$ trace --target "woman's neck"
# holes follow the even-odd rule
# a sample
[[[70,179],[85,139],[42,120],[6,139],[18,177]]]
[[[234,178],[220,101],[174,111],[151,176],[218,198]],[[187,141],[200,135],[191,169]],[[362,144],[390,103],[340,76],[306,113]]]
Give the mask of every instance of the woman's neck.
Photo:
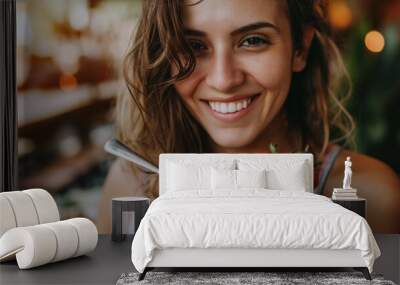
[[[277,146],[277,152],[282,153],[287,153],[299,151],[301,147],[301,142],[298,135],[289,132],[288,125],[286,117],[282,111],[281,113],[276,116],[262,133],[251,143],[247,145],[241,147],[233,148],[225,147],[215,144],[212,140],[211,145],[212,151],[216,153],[271,153],[270,144],[273,144]]]

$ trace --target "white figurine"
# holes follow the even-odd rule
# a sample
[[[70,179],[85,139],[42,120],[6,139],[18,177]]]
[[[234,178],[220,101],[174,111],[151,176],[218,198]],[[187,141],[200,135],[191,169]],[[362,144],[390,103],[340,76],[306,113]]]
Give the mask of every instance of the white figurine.
[[[347,157],[345,163],[344,177],[343,182],[343,189],[352,189],[351,185],[352,173],[352,168],[351,170],[352,165],[351,158],[349,157]]]

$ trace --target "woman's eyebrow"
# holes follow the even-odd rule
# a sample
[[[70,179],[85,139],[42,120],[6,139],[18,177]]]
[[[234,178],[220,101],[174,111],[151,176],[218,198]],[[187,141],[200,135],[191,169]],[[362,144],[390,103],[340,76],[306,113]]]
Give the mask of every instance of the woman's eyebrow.
[[[230,34],[233,36],[262,28],[270,28],[274,30],[279,34],[280,33],[280,29],[275,25],[269,22],[259,21],[261,22],[257,22],[246,25],[234,30]],[[194,29],[185,28],[184,31],[186,35],[197,36],[206,36],[207,34],[206,32]]]
[[[280,29],[275,25],[269,22],[263,22],[259,21],[261,22],[257,22],[246,25],[235,30],[231,32],[231,35],[235,35],[251,31],[256,30],[262,28],[271,28],[277,32],[278,34],[280,33]]]

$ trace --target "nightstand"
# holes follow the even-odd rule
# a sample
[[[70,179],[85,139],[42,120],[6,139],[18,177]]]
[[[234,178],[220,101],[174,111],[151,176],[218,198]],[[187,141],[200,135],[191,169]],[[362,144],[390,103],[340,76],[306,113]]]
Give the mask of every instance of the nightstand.
[[[345,208],[354,212],[358,214],[364,218],[366,217],[366,199],[362,198],[356,198],[358,199],[350,200],[336,200],[332,199],[333,202],[338,204]]]
[[[112,240],[119,242],[124,240],[127,238],[132,240],[140,223],[146,212],[150,204],[150,199],[145,197],[133,197],[122,197],[112,198]]]

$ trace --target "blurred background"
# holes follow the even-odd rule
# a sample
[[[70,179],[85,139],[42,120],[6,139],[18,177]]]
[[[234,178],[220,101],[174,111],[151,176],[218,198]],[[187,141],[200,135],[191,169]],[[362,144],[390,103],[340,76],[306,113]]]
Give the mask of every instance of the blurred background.
[[[95,219],[102,186],[113,158],[103,152],[103,145],[114,134],[112,114],[116,96],[126,91],[122,78],[122,61],[141,10],[141,0],[17,0],[17,7],[18,163],[19,172],[18,177],[20,189],[39,187],[48,190],[55,197],[63,219],[78,216]],[[329,0],[329,19],[353,81],[353,94],[348,103],[348,107],[356,122],[356,150],[383,160],[400,174],[400,113],[398,109],[400,103],[400,0]]]

